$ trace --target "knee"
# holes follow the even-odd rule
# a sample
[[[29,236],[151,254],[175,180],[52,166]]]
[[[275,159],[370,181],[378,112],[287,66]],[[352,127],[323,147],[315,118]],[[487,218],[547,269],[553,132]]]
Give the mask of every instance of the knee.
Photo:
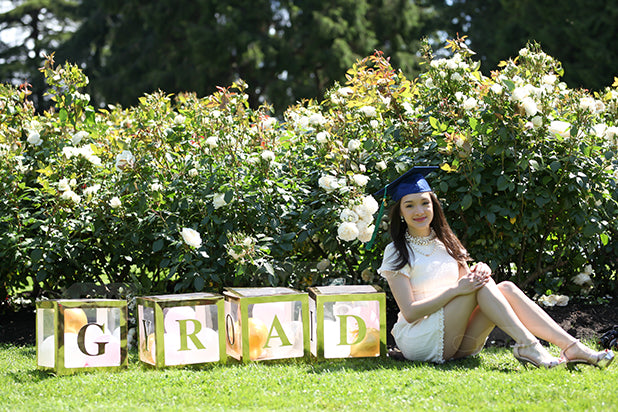
[[[509,281],[502,281],[504,282],[500,282],[497,286],[501,292],[505,295],[514,295],[519,294],[520,290],[513,282]]]

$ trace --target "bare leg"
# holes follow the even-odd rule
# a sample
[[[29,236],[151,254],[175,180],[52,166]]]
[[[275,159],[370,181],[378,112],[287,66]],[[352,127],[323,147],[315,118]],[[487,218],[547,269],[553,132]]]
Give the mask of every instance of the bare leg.
[[[475,293],[457,297],[447,304],[444,309],[445,323],[444,352],[444,359],[450,359],[454,357],[459,357],[476,352],[495,324],[510,336],[519,344],[527,344],[536,340],[535,336],[526,328],[494,281],[490,281]],[[530,356],[541,361],[549,361],[553,359],[546,350],[539,345],[520,349],[519,353],[524,356]],[[478,310],[476,310],[475,300],[478,305]]]
[[[569,334],[558,324],[541,308],[533,301],[524,294],[514,283],[508,282],[501,282],[498,286],[501,291],[519,318],[528,330],[530,330],[534,335],[551,343],[561,348],[569,358],[591,359],[595,359],[598,353],[578,342],[574,337]]]

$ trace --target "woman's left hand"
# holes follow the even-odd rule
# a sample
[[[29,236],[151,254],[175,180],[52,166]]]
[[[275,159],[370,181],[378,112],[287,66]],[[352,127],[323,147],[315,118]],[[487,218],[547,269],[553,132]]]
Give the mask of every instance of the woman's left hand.
[[[470,270],[473,277],[477,279],[482,280],[488,279],[492,275],[492,271],[490,267],[486,264],[482,262],[479,262],[471,267]]]

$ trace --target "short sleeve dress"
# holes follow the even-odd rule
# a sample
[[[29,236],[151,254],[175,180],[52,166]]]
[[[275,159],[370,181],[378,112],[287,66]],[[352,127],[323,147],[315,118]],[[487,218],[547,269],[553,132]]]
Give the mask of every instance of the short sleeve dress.
[[[413,300],[419,300],[432,296],[456,284],[459,277],[459,267],[457,261],[449,255],[443,243],[435,238],[435,244],[423,245],[423,246],[407,244],[411,261],[402,268],[396,271],[395,266],[398,257],[398,253],[393,243],[386,246],[382,264],[378,270],[379,274],[388,280],[393,276],[404,276],[409,278],[413,294]],[[398,319],[391,332],[399,349],[408,360],[428,361],[438,363],[443,363],[444,323],[444,311],[441,307],[439,310],[412,323],[407,322],[400,312]]]

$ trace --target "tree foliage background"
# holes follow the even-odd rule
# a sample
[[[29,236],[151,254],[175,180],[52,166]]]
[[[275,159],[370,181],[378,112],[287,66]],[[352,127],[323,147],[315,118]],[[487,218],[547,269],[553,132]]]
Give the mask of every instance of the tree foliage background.
[[[281,114],[289,105],[306,98],[320,98],[335,81],[344,82],[346,70],[358,59],[380,50],[410,79],[419,74],[419,44],[423,37],[428,37],[437,50],[445,39],[466,35],[472,49],[478,52],[483,69],[488,70],[533,39],[564,65],[566,74],[564,79],[569,86],[598,90],[610,84],[618,57],[608,51],[616,34],[615,18],[617,12],[616,1],[575,0],[556,2],[540,0],[476,2],[463,0],[336,0],[328,2],[317,0],[160,0],[17,0],[3,2],[5,12],[0,15],[0,33],[16,28],[25,38],[17,44],[11,44],[6,36],[0,44],[0,80],[16,84],[32,83],[33,99],[40,111],[50,104],[43,99],[45,84],[38,70],[43,64],[45,53],[55,52],[58,64],[66,61],[78,64],[91,81],[86,89],[95,107],[109,104],[134,105],[142,94],[162,90],[172,93],[192,91],[203,97],[241,78],[249,84],[248,93],[252,106],[267,101]]]

